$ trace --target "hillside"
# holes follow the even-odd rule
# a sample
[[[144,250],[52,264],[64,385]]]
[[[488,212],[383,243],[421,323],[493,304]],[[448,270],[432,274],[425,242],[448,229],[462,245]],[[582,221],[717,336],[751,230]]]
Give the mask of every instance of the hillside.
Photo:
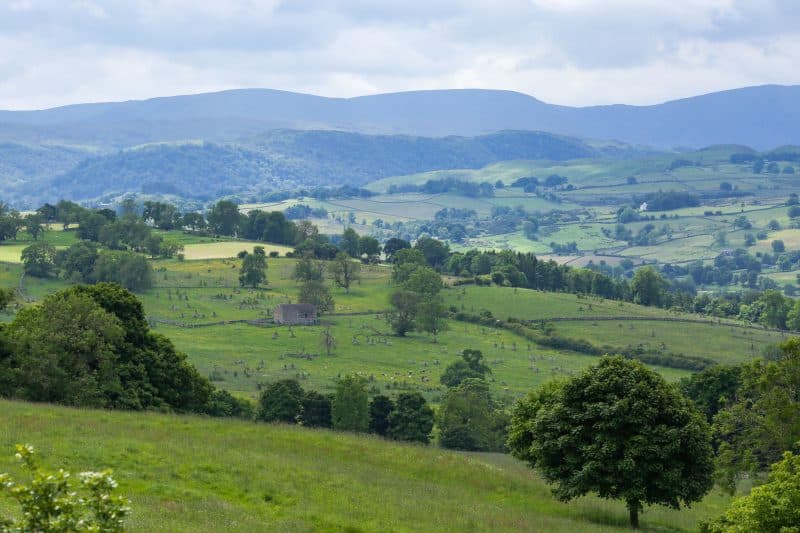
[[[127,524],[131,531],[354,531],[626,531],[627,515],[624,504],[586,497],[565,505],[551,497],[548,487],[525,466],[507,456],[464,454],[327,431],[203,418],[86,410],[0,401],[0,472],[19,473],[13,458],[14,443],[32,443],[48,467],[63,467],[73,472],[111,467],[119,484],[118,492],[132,500],[133,513]],[[716,491],[688,510],[674,511],[658,507],[646,508],[641,523],[645,531],[692,531],[698,519],[716,515],[728,500]],[[0,513],[7,511],[8,500],[0,497]]]
[[[454,168],[479,168],[491,163],[511,159],[543,159],[559,161],[600,156],[607,152],[603,147],[595,148],[577,139],[537,132],[503,132],[487,136],[432,138],[401,136],[373,136],[343,132],[278,130],[235,143],[216,144],[209,143],[167,144],[150,145],[86,159],[62,174],[52,178],[50,188],[59,192],[51,198],[89,199],[128,192],[151,194],[171,194],[185,198],[208,200],[231,194],[262,194],[267,191],[326,185],[362,185],[372,180],[395,175]],[[625,157],[640,153],[634,147],[610,150],[614,157]],[[31,190],[37,182],[15,184],[21,194],[36,194]]]
[[[669,148],[683,146],[698,148],[712,144],[739,143],[762,149],[786,143],[800,144],[800,134],[794,126],[800,117],[800,86],[759,86],[720,92],[648,106],[611,105],[584,107],[571,107],[548,104],[524,94],[507,91],[469,89],[461,90],[417,91],[350,98],[332,98],[264,89],[249,89],[125,102],[74,105],[39,111],[0,111],[0,140],[36,142],[46,139],[119,148],[150,142],[195,139],[219,140],[247,136],[278,128],[305,129],[333,129],[366,133],[442,136],[451,135],[473,136],[505,130],[539,130],[585,138],[616,139],[630,143]]]

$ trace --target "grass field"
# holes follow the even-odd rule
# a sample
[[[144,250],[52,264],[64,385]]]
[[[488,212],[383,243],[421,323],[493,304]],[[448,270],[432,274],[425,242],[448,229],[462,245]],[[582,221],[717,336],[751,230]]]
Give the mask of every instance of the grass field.
[[[404,390],[417,390],[436,403],[443,391],[438,379],[446,366],[465,348],[480,348],[493,371],[491,386],[497,396],[509,402],[554,377],[571,375],[597,361],[595,356],[542,348],[509,331],[452,321],[435,341],[430,335],[414,332],[403,338],[394,337],[383,315],[392,289],[387,266],[363,266],[361,279],[348,293],[338,287],[332,290],[336,304],[333,314],[325,315],[320,326],[290,328],[266,323],[254,325],[244,321],[268,321],[276,304],[295,301],[298,287],[291,278],[295,260],[269,258],[266,288],[251,290],[238,287],[239,261],[234,259],[178,260],[154,260],[155,287],[138,295],[155,330],[171,338],[203,375],[211,377],[217,386],[254,399],[261,384],[285,377],[296,377],[307,387],[328,391],[338,376],[359,372],[377,389],[392,395]],[[727,362],[737,362],[760,354],[765,346],[781,341],[781,335],[756,328],[730,327],[731,322],[691,324],[661,320],[669,316],[701,321],[694,315],[674,315],[655,308],[569,294],[497,287],[463,286],[444,290],[447,305],[474,315],[488,309],[499,319],[511,317],[530,320],[571,319],[551,323],[558,334],[617,349],[639,345]],[[25,278],[25,295],[36,299],[65,286],[64,281]],[[20,267],[6,264],[0,271],[4,285],[18,285]],[[332,356],[325,355],[320,341],[323,330],[329,328],[338,344]],[[687,371],[653,366],[671,381],[687,375]],[[622,321],[591,320],[605,317],[620,317]],[[653,321],[624,320],[630,317],[649,318]]]
[[[255,246],[262,246],[267,254],[271,252],[277,252],[282,256],[293,249],[290,247],[278,245],[238,241],[218,241],[219,242],[185,244],[183,252],[184,256],[187,260],[212,259],[234,258],[238,253],[244,250],[251,252]]]
[[[139,413],[96,411],[0,401],[0,471],[21,474],[13,458],[14,443],[33,444],[46,466],[78,472],[111,467],[119,484],[118,493],[132,500],[132,514],[126,524],[131,531],[319,531],[326,532],[419,531],[486,531],[607,532],[628,530],[625,504],[586,496],[567,504],[554,500],[547,487],[532,471],[508,456],[451,452],[431,447],[407,445],[334,432],[224,420]],[[698,520],[720,514],[730,499],[716,491],[688,510],[675,511],[659,507],[646,507],[641,519],[643,531],[660,532],[694,531]],[[9,501],[0,497],[0,515],[9,511]]]

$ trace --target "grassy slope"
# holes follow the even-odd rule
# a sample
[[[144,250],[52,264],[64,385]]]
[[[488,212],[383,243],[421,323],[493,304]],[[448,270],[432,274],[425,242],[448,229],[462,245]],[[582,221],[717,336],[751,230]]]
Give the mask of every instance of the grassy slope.
[[[287,377],[298,377],[305,387],[328,391],[337,376],[357,372],[365,376],[380,390],[392,394],[402,390],[418,390],[435,403],[444,390],[439,383],[440,372],[466,347],[482,350],[493,371],[493,386],[495,393],[510,400],[557,376],[569,376],[596,361],[596,357],[539,347],[508,331],[452,321],[435,343],[429,335],[415,332],[402,339],[387,335],[391,331],[380,313],[387,308],[390,291],[389,269],[381,266],[363,267],[361,282],[351,288],[350,293],[334,288],[335,314],[325,316],[322,325],[302,328],[260,327],[242,323],[189,328],[180,326],[269,318],[274,305],[296,299],[296,285],[291,279],[293,259],[268,259],[268,289],[255,291],[238,288],[238,260],[156,261],[156,287],[139,295],[155,330],[171,338],[205,376],[213,375],[217,385],[238,394],[256,397],[259,384]],[[666,322],[661,319],[673,316],[659,309],[572,295],[510,288],[468,286],[445,290],[446,304],[475,315],[486,308],[499,318],[547,319],[564,316],[575,320],[552,323],[559,334],[617,348],[642,344],[672,352],[708,357],[721,362],[738,362],[757,355],[765,345],[780,341],[782,335],[758,329],[744,329],[721,325]],[[26,294],[34,299],[65,286],[62,281],[26,278]],[[338,344],[333,356],[324,355],[319,341],[324,328],[330,328]],[[8,265],[0,268],[0,282],[9,286],[17,283],[20,267]],[[631,317],[652,317],[652,321],[595,321],[591,318],[608,316]],[[655,366],[668,380],[677,380],[689,372]],[[302,353],[315,355],[309,358],[297,357]],[[701,317],[680,315],[694,320]]]
[[[46,465],[77,471],[112,467],[120,484],[118,491],[132,500],[133,514],[128,523],[132,531],[514,531],[623,531],[628,516],[623,504],[586,497],[565,505],[554,500],[545,484],[523,465],[506,456],[463,454],[431,448],[390,443],[379,439],[298,428],[166,415],[104,412],[0,401],[0,470],[19,474],[12,457],[14,442],[34,444]],[[693,531],[698,519],[718,514],[728,500],[716,491],[690,510],[674,511],[656,507],[646,509],[642,519],[644,531]],[[8,508],[8,501],[0,498],[0,512]]]

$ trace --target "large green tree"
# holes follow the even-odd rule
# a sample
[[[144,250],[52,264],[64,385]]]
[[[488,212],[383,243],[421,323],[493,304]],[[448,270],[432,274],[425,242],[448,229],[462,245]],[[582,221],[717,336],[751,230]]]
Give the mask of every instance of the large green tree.
[[[749,472],[762,470],[779,459],[784,451],[791,450],[800,442],[800,355],[800,338],[793,337],[781,345],[781,357],[776,361],[755,360],[742,366],[740,386],[733,401],[714,417],[715,434],[719,442],[717,462],[718,470],[718,480],[726,488],[732,492],[740,478]]]
[[[37,242],[23,249],[21,256],[25,273],[31,276],[43,278],[51,276],[54,272],[55,268],[55,259],[56,251],[54,247],[48,243],[42,242]]]
[[[550,386],[531,394],[515,406],[508,445],[513,454],[541,472],[546,480],[555,484],[554,493],[563,502],[593,492],[603,498],[624,500],[628,508],[631,526],[637,528],[643,504],[659,504],[675,508],[700,500],[712,487],[713,456],[709,426],[694,405],[659,375],[638,362],[616,357],[604,357],[599,363],[561,385]]]

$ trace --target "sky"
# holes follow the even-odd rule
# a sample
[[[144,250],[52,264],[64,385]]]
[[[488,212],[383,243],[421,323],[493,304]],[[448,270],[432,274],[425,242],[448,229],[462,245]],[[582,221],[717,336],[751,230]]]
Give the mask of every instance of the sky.
[[[0,109],[36,109],[81,102],[112,101],[250,87],[272,88],[338,97],[422,89],[477,88],[505,89],[527,93],[547,102],[568,105],[622,103],[643,105],[731,88],[769,83],[800,84],[800,5],[794,0],[207,0],[0,0]]]

